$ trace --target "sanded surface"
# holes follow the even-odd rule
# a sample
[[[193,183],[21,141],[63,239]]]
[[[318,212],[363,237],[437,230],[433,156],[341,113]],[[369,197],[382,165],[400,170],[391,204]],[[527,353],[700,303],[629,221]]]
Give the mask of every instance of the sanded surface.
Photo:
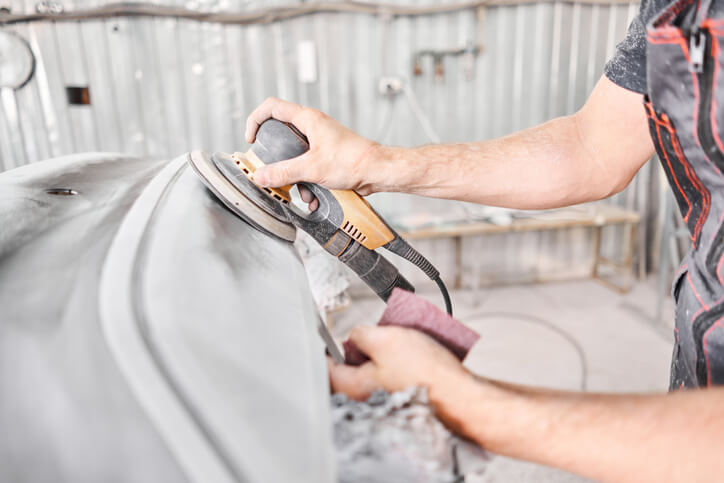
[[[215,200],[181,158],[168,163],[91,154],[39,163],[0,175],[0,446],[0,481],[66,482],[287,481],[331,482],[335,480],[326,367],[322,343],[317,334],[317,316],[301,263],[290,245],[257,232]],[[153,409],[147,394],[176,398],[175,404]],[[137,339],[115,339],[107,324],[133,334]],[[46,188],[72,188],[78,195],[47,195]],[[203,473],[212,457],[222,462],[219,471]],[[150,385],[146,370],[160,376]],[[170,438],[169,427],[182,430]],[[123,345],[130,340],[141,341],[137,346]],[[99,292],[106,293],[99,305]]]
[[[301,262],[291,244],[274,239],[254,229],[234,216],[207,192],[191,170],[185,169],[159,205],[137,263],[141,264],[134,279],[137,299],[145,309],[146,329],[159,359],[188,405],[194,409],[218,448],[225,453],[236,474],[250,481],[298,481],[321,482],[333,480],[334,472],[330,428],[327,375],[323,344],[317,333],[317,313]]]
[[[0,481],[65,482],[133,481],[137,482],[186,481],[184,475],[128,387],[105,343],[98,319],[97,296],[101,266],[117,228],[135,199],[163,164],[119,156],[91,154],[54,159],[3,173],[0,179],[0,360]],[[76,196],[46,195],[46,188],[76,189]]]

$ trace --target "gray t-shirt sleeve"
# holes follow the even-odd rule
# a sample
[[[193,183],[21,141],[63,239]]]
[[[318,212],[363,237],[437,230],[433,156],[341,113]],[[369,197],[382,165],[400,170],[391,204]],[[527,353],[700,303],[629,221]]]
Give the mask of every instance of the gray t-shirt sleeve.
[[[604,73],[607,78],[618,85],[632,91],[643,94],[647,92],[646,67],[646,34],[641,10],[630,25],[626,36],[623,41],[618,44],[615,54],[606,64],[604,68]]]

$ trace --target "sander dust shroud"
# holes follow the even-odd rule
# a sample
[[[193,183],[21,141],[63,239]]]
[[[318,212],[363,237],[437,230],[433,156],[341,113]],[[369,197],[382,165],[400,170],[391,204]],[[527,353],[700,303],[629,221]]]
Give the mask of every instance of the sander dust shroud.
[[[263,165],[297,157],[309,149],[308,140],[294,126],[270,118],[259,127],[255,141],[247,153],[216,153],[210,156],[198,151],[190,154],[189,163],[208,188],[234,213],[262,232],[286,241],[294,241],[297,227],[307,232],[326,250],[348,266],[381,298],[386,302],[395,287],[414,292],[414,288],[399,272],[396,267],[374,249],[383,247],[417,266],[438,285],[444,298],[447,312],[453,314],[450,297],[437,269],[393,230],[362,197],[352,190],[329,190],[316,184],[302,183],[320,202],[315,212],[305,213],[290,202],[289,186],[280,188],[261,188],[252,181],[254,171]]]

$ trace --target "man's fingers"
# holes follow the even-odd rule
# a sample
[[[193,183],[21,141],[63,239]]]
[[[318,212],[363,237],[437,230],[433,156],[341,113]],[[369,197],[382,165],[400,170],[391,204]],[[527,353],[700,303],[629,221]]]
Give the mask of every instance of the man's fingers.
[[[258,128],[263,122],[272,117],[281,121],[289,122],[296,112],[303,110],[303,107],[295,104],[272,97],[269,97],[261,104],[248,116],[246,124],[245,137],[248,143],[253,143]]]
[[[369,362],[357,367],[338,364],[328,358],[329,375],[331,388],[333,393],[340,392],[346,394],[349,398],[362,401],[367,399],[372,392],[381,388],[375,377],[376,370],[373,364]]]
[[[293,103],[276,98],[270,97],[261,104],[248,116],[246,126],[245,137],[248,143],[252,143],[254,139],[259,126],[265,121],[270,118],[274,118],[281,121],[290,122],[295,116],[299,112],[305,109],[304,107]]]
[[[314,196],[310,190],[303,186],[299,186],[299,190],[301,199],[306,203],[308,203],[308,207],[310,211],[314,211],[318,208],[319,204],[318,199]]]
[[[299,190],[301,198],[305,203],[309,203],[315,199],[314,195],[312,194],[310,190],[303,186],[299,186]]]
[[[293,103],[272,97],[267,99],[252,112],[247,118],[245,134],[246,141],[250,143],[254,141],[258,127],[267,119],[272,118],[293,124],[303,133],[307,132],[319,118],[322,114],[318,111]]]
[[[305,162],[304,155],[295,158],[267,165],[256,170],[253,175],[253,180],[259,185],[263,187],[277,187],[284,186],[307,180],[304,175]]]
[[[257,130],[260,124],[270,117],[271,109],[271,104],[277,99],[273,98],[267,98],[264,102],[257,107],[247,118],[245,132],[245,138],[248,143],[254,142]]]

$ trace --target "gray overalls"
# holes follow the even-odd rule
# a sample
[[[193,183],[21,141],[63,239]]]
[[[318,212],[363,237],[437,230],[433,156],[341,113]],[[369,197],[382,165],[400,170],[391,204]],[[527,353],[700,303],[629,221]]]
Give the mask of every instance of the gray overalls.
[[[674,281],[673,294],[676,301],[676,340],[672,362],[671,389],[702,387],[724,383],[724,276],[722,272],[724,257],[724,102],[724,73],[721,68],[724,43],[724,18],[710,18],[710,0],[680,0],[670,5],[647,25],[647,72],[648,92],[645,103],[651,134],[659,156],[690,234],[692,249],[685,258]]]

